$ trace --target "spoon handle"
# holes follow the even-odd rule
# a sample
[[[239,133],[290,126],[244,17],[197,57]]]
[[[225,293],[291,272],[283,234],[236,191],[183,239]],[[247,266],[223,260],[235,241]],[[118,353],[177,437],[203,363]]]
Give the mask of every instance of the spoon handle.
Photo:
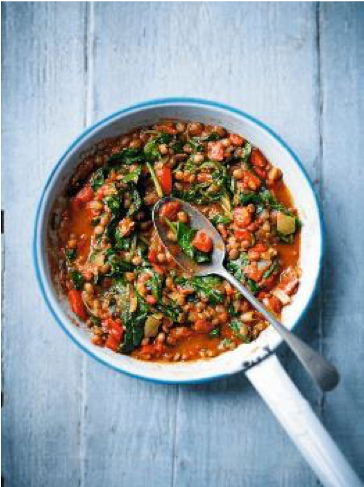
[[[281,324],[265,307],[252,293],[224,268],[220,268],[217,273],[233,285],[264,317],[275,329],[290,347],[306,370],[312,377],[323,391],[329,391],[335,388],[339,381],[339,374],[334,366]]]

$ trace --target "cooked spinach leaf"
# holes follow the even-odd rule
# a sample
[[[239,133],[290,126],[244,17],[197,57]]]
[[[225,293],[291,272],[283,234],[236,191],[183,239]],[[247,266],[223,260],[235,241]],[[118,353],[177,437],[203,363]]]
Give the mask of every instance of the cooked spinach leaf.
[[[119,214],[121,207],[121,201],[119,196],[117,195],[110,195],[105,198],[105,201],[107,205],[111,211],[112,214],[115,215]]]
[[[225,225],[231,223],[232,220],[228,217],[224,215],[216,214],[218,215],[214,215],[211,219],[211,221],[214,225],[223,224]]]
[[[108,277],[117,277],[122,275],[126,272],[134,270],[134,265],[130,262],[124,260],[112,249],[108,249],[105,254],[105,262],[111,266],[110,271],[105,275]]]
[[[125,183],[127,183],[131,182],[135,184],[137,184],[140,176],[141,175],[142,167],[140,166],[138,166],[135,170],[128,173],[124,176],[122,181]]]
[[[209,336],[212,338],[215,338],[220,336],[221,330],[219,326],[215,328],[209,332]]]
[[[68,262],[69,262],[73,261],[76,257],[77,255],[77,251],[76,249],[72,249],[66,248],[65,251],[65,255]]]
[[[143,152],[139,149],[134,149],[128,148],[130,149],[125,149],[118,153],[113,155],[108,159],[107,166],[109,170],[117,163],[121,165],[125,164],[128,165],[143,163],[145,162],[145,158]]]
[[[246,343],[250,343],[251,339],[249,336],[244,336],[240,331],[242,325],[239,320],[232,320],[229,324],[229,326],[233,332],[236,337],[240,340]]]
[[[75,270],[70,273],[72,281],[74,288],[78,290],[82,289],[84,283],[84,279],[81,273]]]
[[[242,252],[238,259],[232,260],[227,263],[227,269],[239,280],[244,284],[246,284],[250,290],[253,294],[257,293],[260,287],[251,279],[245,276],[244,271],[245,267],[251,263],[248,257],[246,252]]]
[[[132,239],[127,237],[123,237],[119,228],[117,227],[114,234],[114,242],[115,240],[114,248],[117,250],[129,250],[130,248]]]
[[[106,177],[108,172],[106,168],[102,167],[97,170],[92,176],[90,180],[90,185],[93,190],[93,191],[97,191],[100,187],[104,185]]]
[[[123,342],[120,347],[120,352],[127,354],[131,353],[135,348],[139,346],[144,334],[144,325],[150,310],[149,306],[139,294],[134,290],[137,301],[137,309],[133,312],[130,311],[130,286],[119,286],[123,296],[122,305],[121,317],[125,330]]]
[[[160,153],[158,149],[157,141],[155,140],[150,140],[144,147],[144,154],[148,162],[153,162],[159,159],[160,157]]]
[[[137,188],[133,185],[129,190],[129,196],[131,200],[131,204],[127,212],[127,216],[132,216],[140,210],[143,205],[143,201],[141,196]]]
[[[208,299],[210,304],[218,304],[224,302],[224,296],[222,292],[218,289],[222,282],[221,278],[216,276],[194,277],[190,279],[181,276],[176,278],[175,282],[182,287],[188,289],[193,289],[200,297],[204,299]]]

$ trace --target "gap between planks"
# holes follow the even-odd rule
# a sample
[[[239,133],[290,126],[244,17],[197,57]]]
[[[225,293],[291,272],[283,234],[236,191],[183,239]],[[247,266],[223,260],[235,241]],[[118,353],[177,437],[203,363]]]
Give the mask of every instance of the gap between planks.
[[[94,33],[94,3],[85,3],[84,36],[84,79],[85,85],[84,110],[84,129],[92,123],[94,112],[94,90],[93,79],[94,49],[95,36]],[[86,469],[86,452],[85,429],[87,418],[87,358],[85,354],[82,354],[82,362],[80,388],[81,404],[79,426],[79,446],[80,472],[79,487],[85,487]]]
[[[318,194],[321,206],[323,206],[323,200],[324,196],[323,189],[323,169],[322,165],[323,161],[323,106],[324,100],[323,96],[322,75],[322,61],[321,38],[321,29],[322,21],[321,6],[319,2],[316,5],[316,54],[317,62],[316,66],[317,74],[317,109],[318,119],[317,123],[319,140],[319,148],[317,164],[318,190]],[[324,301],[323,297],[324,291],[324,280],[325,266],[323,266],[321,271],[319,287],[319,314],[318,325],[319,347],[319,351],[321,354],[325,354],[324,345],[324,328],[323,311]],[[324,392],[320,391],[318,407],[318,413],[322,420],[323,419],[324,413],[325,399],[326,397]]]

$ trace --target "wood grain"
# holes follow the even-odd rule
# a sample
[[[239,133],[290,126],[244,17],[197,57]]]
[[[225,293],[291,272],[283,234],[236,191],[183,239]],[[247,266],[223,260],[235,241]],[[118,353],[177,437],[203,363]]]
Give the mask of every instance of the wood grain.
[[[79,447],[80,441],[80,408],[82,393],[80,378],[82,355],[69,341],[50,316],[37,288],[31,261],[31,243],[35,207],[48,174],[65,147],[82,129],[84,122],[84,7],[80,4],[9,4],[2,4],[2,91],[3,115],[2,124],[3,196],[2,207],[5,212],[5,244],[3,320],[3,377],[4,405],[2,410],[3,440],[2,445],[3,459],[2,472],[6,486],[54,486],[75,485],[80,475]]]
[[[324,421],[359,474],[364,478],[364,382],[363,378],[364,346],[363,320],[364,314],[364,251],[364,220],[361,213],[364,206],[364,169],[363,164],[364,142],[363,134],[364,118],[364,5],[348,4],[323,4],[320,17],[322,70],[322,142],[323,160],[322,171],[323,205],[327,230],[327,258],[324,270],[323,303],[323,352],[338,365],[342,376],[342,383],[334,392],[326,397],[323,406]]]
[[[285,138],[302,160],[322,198],[328,234],[328,256],[320,292],[298,333],[333,360],[344,374],[340,389],[323,398],[285,347],[279,354],[293,379],[323,419],[327,427],[359,472],[363,474],[364,398],[360,361],[363,357],[363,220],[355,209],[363,206],[362,131],[364,107],[363,10],[359,4],[261,3],[125,3],[4,4],[2,8],[3,74],[3,205],[6,223],[3,319],[3,364],[5,403],[3,410],[3,475],[7,486],[156,486],[317,486],[317,480],[242,374],[210,385],[183,387],[154,385],[119,375],[81,354],[55,325],[36,288],[30,257],[33,210],[52,165],[69,143],[86,125],[121,107],[149,98],[171,96],[198,96],[230,103],[259,117]]]

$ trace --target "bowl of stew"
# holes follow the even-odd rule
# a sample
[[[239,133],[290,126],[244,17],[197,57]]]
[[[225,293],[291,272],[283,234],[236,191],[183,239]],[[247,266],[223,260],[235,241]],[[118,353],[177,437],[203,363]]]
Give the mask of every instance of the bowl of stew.
[[[243,369],[259,360],[280,344],[280,339],[263,318],[229,284],[217,276],[196,277],[183,273],[161,243],[152,222],[152,208],[162,198],[170,195],[190,203],[202,212],[218,230],[226,245],[226,267],[240,280],[290,329],[296,325],[311,300],[320,271],[322,255],[322,221],[313,188],[300,162],[284,142],[265,125],[242,111],[214,102],[184,98],[149,101],[121,110],[86,130],[67,150],[55,166],[45,186],[36,213],[34,237],[34,261],[38,283],[48,306],[58,324],[88,354],[115,369],[138,377],[166,382],[195,382],[228,375]],[[191,226],[187,215],[176,207],[166,210],[171,238],[182,251],[199,264],[208,261],[210,249]]]

